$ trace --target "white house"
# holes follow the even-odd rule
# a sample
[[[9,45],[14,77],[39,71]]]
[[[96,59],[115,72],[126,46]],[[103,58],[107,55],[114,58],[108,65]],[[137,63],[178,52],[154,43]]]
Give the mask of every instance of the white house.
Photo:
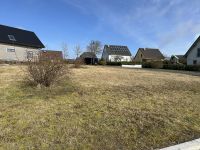
[[[187,59],[187,65],[200,65],[200,35],[195,42],[194,42],[185,55],[185,56]]]
[[[111,45],[105,45],[103,51],[102,55],[102,59],[106,61],[107,62],[131,62],[132,60],[132,56],[130,51],[127,46],[123,46]]]
[[[0,25],[0,60],[3,61],[18,61],[22,62],[34,59],[35,58],[37,58],[40,51],[40,49],[44,48],[44,46],[34,32],[29,31],[21,29],[11,27],[3,25]]]

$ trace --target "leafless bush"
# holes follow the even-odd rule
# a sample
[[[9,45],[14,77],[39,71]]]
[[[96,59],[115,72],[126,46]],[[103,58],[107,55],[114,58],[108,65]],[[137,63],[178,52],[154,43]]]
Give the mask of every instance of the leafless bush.
[[[0,60],[0,64],[4,64],[5,62]]]
[[[163,62],[161,61],[152,61],[151,63],[151,67],[156,69],[160,69],[163,68]]]
[[[40,85],[45,87],[49,87],[56,82],[58,82],[61,78],[69,73],[69,71],[64,62],[60,60],[41,60],[34,62],[30,62],[28,63],[27,72],[27,77],[28,81],[34,85]]]
[[[84,63],[83,59],[79,58],[77,58],[74,63],[74,67],[76,68],[80,68]]]

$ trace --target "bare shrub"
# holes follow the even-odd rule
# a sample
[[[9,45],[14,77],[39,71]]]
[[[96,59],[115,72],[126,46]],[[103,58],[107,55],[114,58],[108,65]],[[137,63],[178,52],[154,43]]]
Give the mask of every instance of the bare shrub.
[[[60,60],[41,60],[34,62],[30,62],[28,63],[27,72],[27,78],[30,84],[38,86],[39,85],[46,87],[49,87],[56,82],[58,82],[61,78],[69,73],[69,71],[64,62]]]
[[[104,65],[106,65],[106,61],[102,59],[97,63],[100,65],[106,66]]]
[[[4,64],[5,62],[1,60],[0,59],[0,64]]]
[[[151,63],[151,67],[156,69],[160,69],[163,68],[163,62],[161,61],[152,61]]]
[[[79,58],[77,58],[74,63],[74,68],[80,68],[84,63],[83,59]]]

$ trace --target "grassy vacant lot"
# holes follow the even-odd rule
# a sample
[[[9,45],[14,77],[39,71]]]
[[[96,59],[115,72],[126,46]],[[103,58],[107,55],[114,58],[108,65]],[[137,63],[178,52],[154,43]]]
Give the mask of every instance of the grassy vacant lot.
[[[23,84],[22,80],[24,76],[23,73],[18,66],[0,66],[0,147],[3,149],[103,149],[125,149],[146,150],[156,148],[160,148],[200,137],[200,76],[196,76],[179,72],[170,72],[155,70],[136,70],[105,67],[87,67],[80,69],[72,69],[70,81],[66,80],[51,89],[45,89],[41,90],[37,88],[27,87]]]

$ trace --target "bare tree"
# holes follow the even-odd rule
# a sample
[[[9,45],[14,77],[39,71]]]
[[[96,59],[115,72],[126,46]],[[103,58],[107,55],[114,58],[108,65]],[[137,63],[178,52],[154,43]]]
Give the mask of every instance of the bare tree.
[[[65,59],[69,58],[68,57],[68,47],[66,43],[64,42],[62,44],[62,48],[64,60]]]
[[[81,50],[80,45],[76,45],[74,48],[74,52],[76,56],[77,59],[80,55],[81,53]]]
[[[87,51],[89,52],[93,52],[94,53],[97,55],[101,53],[102,51],[102,45],[100,41],[91,41],[87,47]]]

